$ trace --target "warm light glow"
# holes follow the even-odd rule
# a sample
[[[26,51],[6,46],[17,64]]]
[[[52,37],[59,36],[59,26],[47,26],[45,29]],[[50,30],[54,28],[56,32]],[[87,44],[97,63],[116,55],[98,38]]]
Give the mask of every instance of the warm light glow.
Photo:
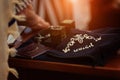
[[[69,0],[70,2],[75,3],[79,0]]]

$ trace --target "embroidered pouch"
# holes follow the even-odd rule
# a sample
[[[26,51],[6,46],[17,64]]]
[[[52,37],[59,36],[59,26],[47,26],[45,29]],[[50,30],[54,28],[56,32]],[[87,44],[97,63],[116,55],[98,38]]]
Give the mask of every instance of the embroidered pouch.
[[[47,52],[47,54],[53,57],[59,58],[60,60],[60,58],[64,60],[64,59],[68,59],[70,60],[71,58],[71,61],[76,59],[79,60],[77,59],[82,59],[82,58],[86,61],[92,60],[91,64],[98,65],[104,65],[104,63],[107,57],[111,55],[114,52],[120,47],[120,37],[118,35],[120,34],[118,29],[109,29],[109,27],[107,31],[106,29],[95,31],[87,31],[75,30],[77,29],[72,30],[69,36],[70,37],[68,37],[64,40],[63,41],[60,45],[58,45],[56,49],[51,50]],[[81,63],[80,60],[79,62]]]

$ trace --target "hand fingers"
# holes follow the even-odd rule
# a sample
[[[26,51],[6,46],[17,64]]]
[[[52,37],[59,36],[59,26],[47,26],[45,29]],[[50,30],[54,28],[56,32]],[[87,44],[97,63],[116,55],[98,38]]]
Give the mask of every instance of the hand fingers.
[[[28,7],[27,6],[31,5],[32,1],[33,0],[22,0],[21,4],[22,3],[21,5],[17,5],[16,8],[16,10],[18,13],[24,9]]]

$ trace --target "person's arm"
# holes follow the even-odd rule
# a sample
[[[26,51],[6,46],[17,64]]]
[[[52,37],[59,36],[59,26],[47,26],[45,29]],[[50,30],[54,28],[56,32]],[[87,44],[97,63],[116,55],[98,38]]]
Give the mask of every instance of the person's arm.
[[[20,14],[22,14],[26,16],[26,21],[22,22],[18,22],[19,25],[25,26],[31,28],[32,31],[28,33],[24,33],[24,31],[21,35],[22,39],[22,41],[19,41],[19,40],[15,42],[14,47],[17,48],[23,43],[25,42],[32,37],[38,33],[42,30],[47,29],[50,27],[50,24],[43,19],[35,13],[34,9],[33,9],[32,5],[28,5],[27,8],[26,8],[19,13],[18,12],[18,16]]]
[[[50,25],[50,24],[43,19],[35,13],[34,9],[33,9],[32,5],[28,5],[27,8],[20,12],[19,14],[22,14],[26,16],[26,21],[24,22],[19,22],[19,25],[23,25],[29,27],[34,31],[39,31],[39,30],[48,28]]]

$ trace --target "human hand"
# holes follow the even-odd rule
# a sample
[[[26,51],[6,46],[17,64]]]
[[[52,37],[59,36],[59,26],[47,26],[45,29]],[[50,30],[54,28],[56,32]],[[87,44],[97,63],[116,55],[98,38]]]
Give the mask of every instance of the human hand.
[[[21,15],[25,15],[26,17],[26,21],[21,21],[17,23],[20,25],[26,26],[32,29],[33,30],[28,33],[24,32],[21,34],[22,41],[21,39],[20,43],[18,38],[18,41],[17,39],[14,45],[15,48],[19,47],[22,43],[27,41],[29,39],[35,35],[41,31],[39,30],[43,30],[46,29],[50,27],[50,24],[43,19],[35,13],[35,12],[31,4],[27,4],[27,7],[23,7],[25,8],[23,9],[19,7],[18,8],[20,9],[16,10],[19,12],[16,14]]]
[[[44,20],[39,16],[36,14],[31,4],[27,5],[27,7],[25,9],[18,13],[19,14],[25,15],[26,17],[26,21],[23,22],[23,21],[17,23],[20,25],[26,26],[31,28],[31,29],[35,31],[39,31],[39,30],[48,28],[50,25],[49,23]]]

